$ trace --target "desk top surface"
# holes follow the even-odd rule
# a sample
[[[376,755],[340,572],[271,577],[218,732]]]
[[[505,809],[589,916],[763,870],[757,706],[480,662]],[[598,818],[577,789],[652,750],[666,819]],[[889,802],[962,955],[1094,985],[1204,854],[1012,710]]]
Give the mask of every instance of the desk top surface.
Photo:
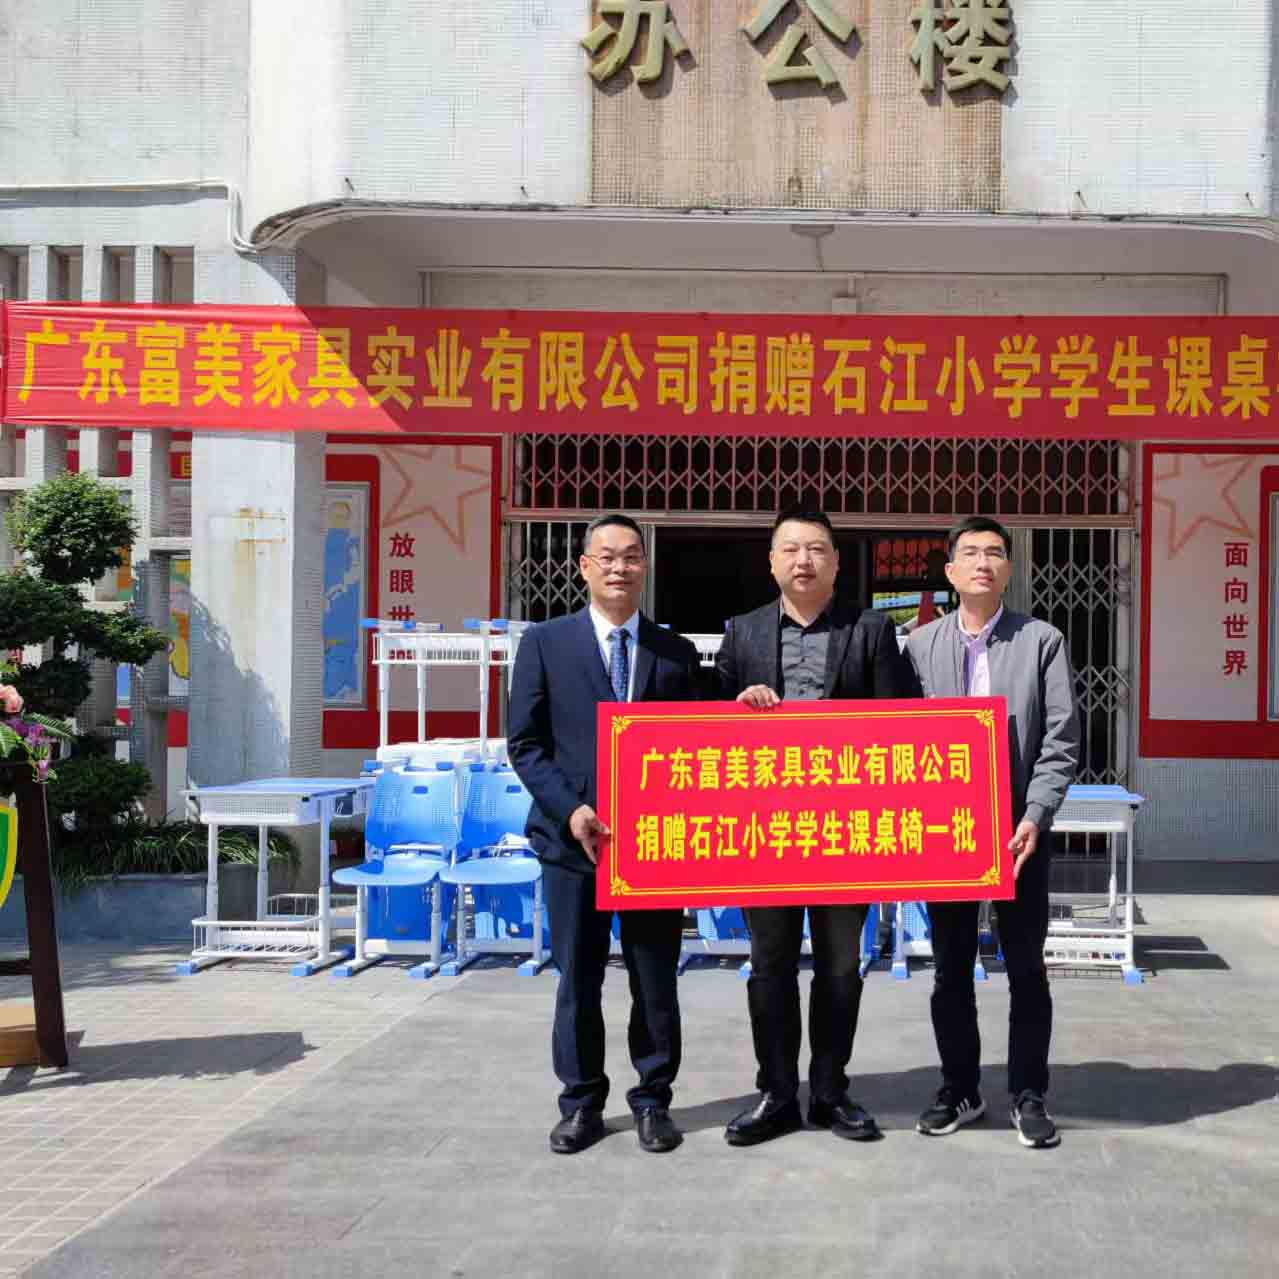
[[[1126,804],[1136,808],[1144,802],[1144,797],[1127,791],[1124,787],[1116,785],[1084,785],[1076,784],[1068,788],[1065,798],[1067,803]]]
[[[373,777],[339,778],[300,778],[276,777],[225,785],[195,788],[188,793],[197,799],[207,796],[250,795],[278,795],[305,798],[316,798],[349,793],[370,788],[376,783]]]

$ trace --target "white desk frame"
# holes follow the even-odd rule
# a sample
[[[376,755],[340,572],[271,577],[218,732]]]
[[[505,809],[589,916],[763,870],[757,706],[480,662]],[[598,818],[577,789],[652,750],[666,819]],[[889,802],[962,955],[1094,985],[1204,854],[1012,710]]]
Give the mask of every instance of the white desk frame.
[[[296,959],[293,975],[308,976],[351,955],[351,947],[333,947],[334,924],[352,922],[334,916],[331,909],[329,840],[331,820],[341,809],[353,816],[364,812],[375,780],[371,777],[347,779],[313,778],[275,778],[223,786],[201,788],[186,792],[198,805],[199,819],[208,829],[206,914],[193,920],[194,941],[191,959],[177,965],[178,974],[189,975],[230,959]],[[316,825],[320,826],[320,881],[315,912],[271,912],[268,894],[268,827]],[[218,830],[223,825],[257,825],[259,834],[255,918],[251,920],[223,920],[219,918],[218,860]]]
[[[1091,905],[1104,916],[1099,920],[1089,917],[1050,921],[1044,959],[1051,965],[1087,968],[1120,968],[1125,984],[1138,985],[1144,982],[1134,954],[1135,902],[1133,883],[1133,830],[1136,812],[1143,799],[1119,786],[1075,786],[1070,787],[1050,829],[1057,833],[1104,834],[1108,837],[1110,860],[1108,889],[1105,902],[1092,904],[1073,894],[1053,894],[1055,900],[1086,909]],[[1124,840],[1124,891],[1119,892],[1118,837]]]

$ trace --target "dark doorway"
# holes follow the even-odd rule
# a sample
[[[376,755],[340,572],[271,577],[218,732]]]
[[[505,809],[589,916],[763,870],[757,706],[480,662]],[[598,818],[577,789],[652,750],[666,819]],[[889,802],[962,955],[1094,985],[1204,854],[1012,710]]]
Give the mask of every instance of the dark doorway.
[[[776,597],[778,592],[769,570],[768,557],[770,531],[766,528],[658,528],[655,539],[655,596],[652,609],[655,620],[682,633],[721,633],[727,618],[753,609]],[[840,572],[835,588],[861,606],[868,605],[867,576],[870,543],[867,534],[838,530],[836,540],[840,553]]]

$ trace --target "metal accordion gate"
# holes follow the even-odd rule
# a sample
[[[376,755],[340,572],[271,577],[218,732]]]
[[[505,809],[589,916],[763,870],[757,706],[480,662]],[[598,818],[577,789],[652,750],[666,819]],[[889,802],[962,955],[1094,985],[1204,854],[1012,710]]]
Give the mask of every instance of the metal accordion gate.
[[[925,439],[793,439],[596,435],[519,435],[511,442],[504,530],[504,581],[508,616],[535,621],[572,611],[587,601],[576,563],[585,521],[604,510],[626,511],[658,539],[664,527],[764,524],[788,504],[820,505],[837,525],[872,532],[938,530],[966,514],[987,514],[1007,522],[1014,535],[1014,571],[1009,604],[1051,622],[1066,635],[1074,668],[1083,735],[1080,782],[1126,784],[1129,770],[1135,624],[1132,610],[1135,555],[1131,446],[1117,441]],[[1071,837],[1055,878],[1057,887],[1090,888],[1102,849],[1098,838]]]

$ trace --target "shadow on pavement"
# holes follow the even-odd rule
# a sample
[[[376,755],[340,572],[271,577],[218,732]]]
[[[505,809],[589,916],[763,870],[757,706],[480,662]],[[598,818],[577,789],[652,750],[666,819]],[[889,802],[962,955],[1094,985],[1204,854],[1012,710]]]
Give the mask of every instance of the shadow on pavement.
[[[1213,1070],[1173,1067],[1136,1067],[1112,1060],[1053,1066],[1049,1107],[1064,1126],[1148,1127],[1177,1124],[1274,1099],[1279,1091],[1279,1068],[1259,1063],[1232,1063]],[[919,1113],[930,1103],[941,1080],[935,1067],[898,1072],[860,1075],[854,1079],[849,1093],[875,1115],[885,1130],[913,1129]],[[759,1094],[747,1093],[684,1108],[672,1106],[671,1116],[685,1133],[723,1126],[736,1114],[755,1102]],[[997,1062],[984,1067],[984,1094],[990,1116],[1000,1120],[1005,1104],[1006,1064]],[[802,1089],[801,1102],[807,1107],[807,1089]]]
[[[299,1031],[289,1031],[148,1040],[77,1048],[68,1069],[54,1074],[31,1067],[12,1067],[0,1082],[0,1095],[31,1094],[57,1088],[90,1086],[95,1083],[126,1080],[191,1079],[273,1074],[302,1059],[309,1049]]]
[[[1172,970],[1197,970],[1230,971],[1230,964],[1220,955],[1210,950],[1202,938],[1196,936],[1146,935],[1137,938],[1135,947],[1138,965],[1155,973]]]

